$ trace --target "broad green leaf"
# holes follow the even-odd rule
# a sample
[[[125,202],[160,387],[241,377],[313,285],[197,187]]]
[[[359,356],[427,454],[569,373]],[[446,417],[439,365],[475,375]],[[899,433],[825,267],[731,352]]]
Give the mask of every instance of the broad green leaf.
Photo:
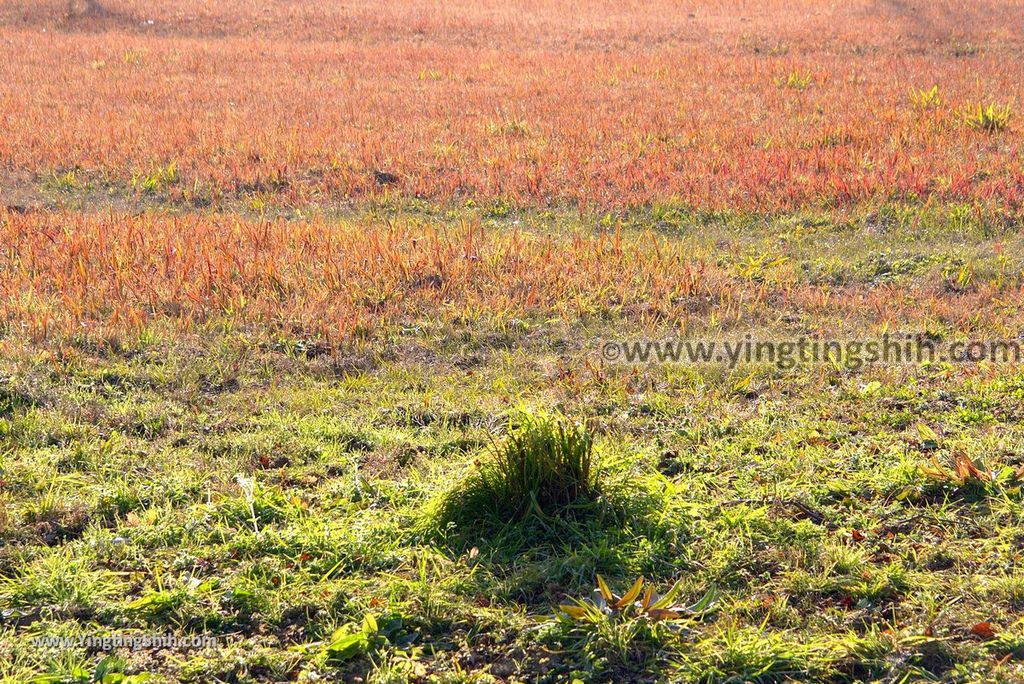
[[[934,430],[924,423],[917,423],[917,431],[920,437],[923,442],[929,442],[937,444],[939,440],[939,436]]]
[[[860,393],[864,396],[871,396],[875,394],[880,390],[882,386],[879,381],[871,381],[862,388]]]
[[[329,657],[335,660],[339,660],[344,661],[360,655],[366,651],[368,644],[367,638],[365,634],[360,632],[343,635],[334,639],[326,648]]]
[[[665,609],[672,605],[679,594],[681,590],[680,582],[678,580],[669,591],[669,592],[657,600],[651,607],[652,610],[657,609]]]
[[[371,614],[367,613],[363,619],[363,632],[367,634],[376,634],[378,631],[378,625],[375,619]]]
[[[687,612],[698,613],[702,613],[707,611],[717,600],[717,588],[712,586],[701,598],[687,608]]]

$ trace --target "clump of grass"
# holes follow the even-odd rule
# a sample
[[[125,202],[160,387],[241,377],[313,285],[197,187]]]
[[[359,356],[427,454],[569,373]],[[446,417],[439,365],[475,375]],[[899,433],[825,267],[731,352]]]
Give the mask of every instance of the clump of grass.
[[[31,407],[35,403],[31,396],[13,387],[10,382],[5,379],[0,378],[0,418],[6,418],[12,416],[16,411]]]
[[[528,137],[531,133],[531,129],[528,123],[520,118],[510,117],[492,121],[488,125],[488,133],[493,136],[515,138],[521,138]]]
[[[993,104],[985,105],[979,104],[975,107],[966,109],[963,114],[964,121],[972,129],[993,133],[999,132],[1007,128],[1013,111],[1009,105],[1004,106]]]
[[[523,413],[521,424],[512,430],[504,441],[496,444],[475,464],[475,469],[460,486],[451,491],[441,503],[440,518],[458,524],[468,522],[518,522],[532,516],[543,518],[569,515],[575,508],[584,507],[595,500],[600,491],[598,468],[591,435],[585,425],[574,423],[560,415]]]
[[[123,60],[124,64],[132,66],[137,66],[142,64],[144,55],[144,51],[130,48],[123,53]]]
[[[137,174],[133,179],[133,184],[136,190],[143,193],[152,193],[166,188],[177,183],[180,179],[180,175],[176,164],[172,162],[165,167],[158,167],[154,169],[149,173]]]
[[[801,71],[797,69],[786,75],[781,81],[783,87],[800,91],[805,90],[813,84],[814,80],[813,76],[809,73]]]
[[[910,94],[910,99],[915,109],[921,110],[936,109],[942,104],[942,99],[938,85],[933,85],[931,89],[911,89]]]
[[[73,169],[62,174],[58,173],[53,173],[47,185],[55,191],[68,193],[74,191],[78,186],[77,172]]]

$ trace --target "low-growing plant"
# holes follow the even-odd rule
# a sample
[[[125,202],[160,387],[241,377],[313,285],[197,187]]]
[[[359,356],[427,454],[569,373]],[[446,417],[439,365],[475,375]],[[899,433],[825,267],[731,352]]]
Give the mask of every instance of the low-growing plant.
[[[938,85],[934,85],[929,89],[912,89],[910,92],[910,98],[914,107],[919,110],[934,109],[941,105],[942,99]]]
[[[493,444],[487,452],[474,462],[474,471],[456,488],[445,497],[441,504],[441,517],[450,522],[486,521],[515,522],[535,515],[541,519],[568,514],[574,508],[592,503],[600,492],[597,461],[594,452],[592,436],[585,425],[572,422],[560,415],[522,413],[519,418],[521,424],[512,428],[503,442]]]
[[[123,53],[122,60],[127,65],[137,66],[142,64],[144,56],[144,51],[136,49],[130,48]]]
[[[138,192],[145,193],[152,193],[166,188],[177,183],[180,177],[176,164],[172,162],[164,167],[158,167],[149,172],[136,175],[133,179],[133,185]]]
[[[78,186],[78,179],[76,170],[72,169],[64,173],[54,173],[51,177],[48,184],[52,189],[58,192],[73,192]]]
[[[680,584],[676,583],[664,596],[657,596],[649,585],[644,591],[644,579],[640,577],[622,597],[614,594],[605,580],[598,574],[597,587],[590,599],[574,600],[558,607],[551,632],[558,642],[571,644],[570,651],[581,654],[586,669],[599,671],[609,668],[633,671],[646,667],[652,660],[665,658],[666,645],[680,629],[683,621],[698,619],[713,608],[717,594],[714,588],[709,589],[698,601],[689,605],[676,604],[676,600],[681,592]]]
[[[999,105],[993,104],[985,105],[979,104],[974,107],[964,109],[963,118],[968,127],[990,133],[1000,132],[1008,127],[1012,112],[1010,105]]]
[[[100,660],[90,678],[86,672],[87,681],[96,682],[102,684],[139,684],[150,681],[154,679],[147,673],[137,674],[127,674],[123,671],[127,668],[127,662],[122,658],[115,656],[107,656]]]
[[[319,651],[329,661],[337,664],[367,656],[371,656],[386,648],[396,649],[396,653],[411,649],[418,636],[413,632],[406,631],[403,618],[390,616],[380,622],[371,614],[367,613],[360,622],[345,624],[335,630],[327,640],[299,648],[296,650],[314,652]]]
[[[972,459],[964,453],[956,453],[951,457],[949,465],[943,464],[933,457],[930,465],[922,468],[922,472],[931,479],[941,483],[949,483],[960,487],[975,484],[997,483],[1019,481],[1024,480],[1024,466],[1016,468],[1007,465],[999,470],[991,470],[982,460]]]
[[[488,133],[493,136],[516,138],[521,138],[528,137],[531,133],[531,129],[528,123],[521,119],[513,117],[506,117],[499,120],[493,120],[489,122],[487,129]]]
[[[363,655],[373,650],[383,642],[380,636],[378,624],[372,615],[367,614],[360,625],[346,625],[336,630],[329,641],[324,645],[324,649],[329,659],[336,661],[345,661]]]
[[[799,70],[794,70],[785,76],[782,80],[782,84],[784,87],[801,91],[806,89],[813,84],[813,76],[809,73],[803,72]]]
[[[627,592],[621,596],[614,594],[602,576],[597,574],[597,586],[590,599],[572,599],[572,603],[559,605],[559,611],[562,617],[579,622],[596,623],[609,620],[645,619],[656,622],[664,620],[678,620],[699,616],[709,611],[717,599],[717,589],[713,586],[697,601],[689,605],[677,604],[676,600],[681,592],[681,585],[677,582],[664,596],[658,596],[650,585],[644,590],[644,577],[638,578]]]

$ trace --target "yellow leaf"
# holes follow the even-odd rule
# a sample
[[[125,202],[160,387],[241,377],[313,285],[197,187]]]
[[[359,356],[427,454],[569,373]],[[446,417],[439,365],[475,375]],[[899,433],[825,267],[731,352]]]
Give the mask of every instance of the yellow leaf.
[[[612,604],[614,600],[614,596],[604,578],[599,573],[597,576],[597,584],[603,598],[610,604]]]
[[[733,391],[738,393],[746,391],[748,389],[757,373],[756,370],[749,375],[736,382],[733,387]]]
[[[580,606],[564,604],[559,605],[559,610],[561,611],[570,617],[576,619],[583,619],[587,613],[586,609]]]
[[[371,614],[367,613],[364,617],[363,622],[363,633],[374,634],[378,631],[378,625],[375,619]]]
[[[644,578],[640,577],[619,601],[617,601],[614,605],[615,610],[621,610],[636,600],[642,590],[644,582]]]
[[[935,431],[927,425],[923,423],[917,423],[917,431],[920,437],[923,442],[929,442],[938,443],[939,437]]]
[[[646,611],[651,604],[654,595],[652,586],[648,586],[643,599],[641,603],[641,610]]]

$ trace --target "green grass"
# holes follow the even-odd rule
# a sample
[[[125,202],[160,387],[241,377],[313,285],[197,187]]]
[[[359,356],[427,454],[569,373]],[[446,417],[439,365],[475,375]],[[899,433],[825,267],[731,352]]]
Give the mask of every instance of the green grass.
[[[1024,373],[1017,367],[746,368],[603,367],[595,361],[599,340],[648,334],[656,325],[614,313],[568,320],[548,315],[510,322],[499,315],[424,319],[371,344],[311,354],[315,341],[213,329],[178,336],[159,329],[106,346],[85,338],[35,346],[8,335],[0,353],[0,675],[7,681],[89,681],[99,668],[166,681],[584,681],[1019,681],[1024,675],[1024,533],[1021,483],[1011,477],[961,478],[955,464],[965,456],[1000,474],[1024,465]],[[620,217],[626,230],[651,228],[746,273],[751,289],[787,283],[884,287],[909,296],[934,287],[986,287],[1018,277],[1014,230],[954,207],[920,218],[917,232],[908,231],[911,211],[888,207],[860,220],[822,222],[812,217],[707,218],[665,207]],[[714,611],[685,621],[610,620],[588,630],[558,619],[556,606],[591,594],[597,573],[621,590],[641,576],[661,592],[678,583],[680,604],[696,602],[712,585],[719,591]],[[38,647],[36,635],[217,635],[217,648],[120,651],[112,661],[94,650]],[[833,320],[827,309],[763,322],[765,330],[782,334]],[[533,229],[558,231],[577,219],[557,215]],[[874,330],[870,315],[850,315],[852,330]],[[981,331],[996,335],[999,321],[983,319]],[[954,320],[934,320],[928,324],[954,330]],[[991,622],[993,635],[971,630]]]
[[[534,516],[542,520],[557,516],[586,515],[600,491],[599,466],[594,455],[592,438],[584,426],[573,424],[562,418],[541,414],[522,413],[519,417],[523,424],[514,428],[501,444],[496,444],[474,463],[474,471],[443,497],[437,516],[439,525],[480,526],[493,529]]]

